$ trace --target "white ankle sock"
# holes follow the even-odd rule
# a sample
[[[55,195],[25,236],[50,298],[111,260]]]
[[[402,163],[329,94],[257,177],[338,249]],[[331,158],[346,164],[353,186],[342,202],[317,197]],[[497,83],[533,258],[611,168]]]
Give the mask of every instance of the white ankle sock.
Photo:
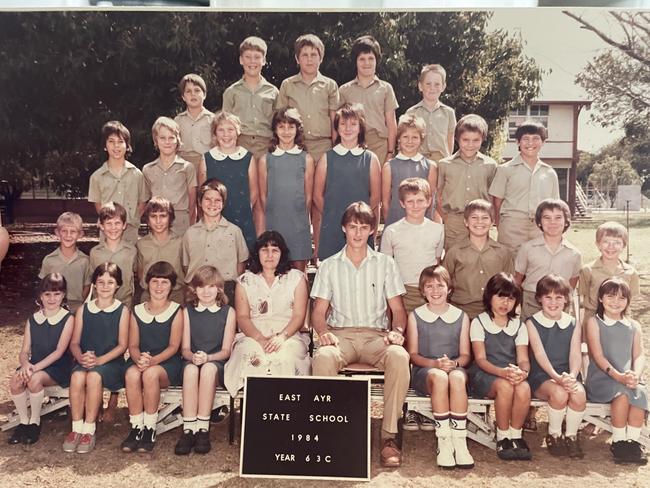
[[[155,430],[157,421],[158,419],[158,413],[157,411],[154,413],[150,414],[146,412],[144,412],[144,417],[143,421],[144,423],[144,427],[147,428]]]
[[[83,420],[73,420],[72,423],[72,432],[80,434],[82,433],[84,422]]]
[[[626,427],[622,427],[618,428],[612,426],[612,442],[625,441],[627,438]]]
[[[141,413],[133,415],[129,415],[129,420],[132,428],[135,428],[140,430],[144,428],[144,414],[142,411]]]
[[[497,441],[499,441],[510,437],[510,433],[509,429],[505,430],[500,430],[502,429],[497,428],[497,432],[496,435]]]
[[[628,425],[627,424],[626,433],[627,440],[637,441],[638,442],[640,437],[642,428],[640,427],[635,427]]]
[[[96,423],[94,422],[84,422],[81,434],[89,434],[94,435],[96,430]]]
[[[510,439],[521,439],[522,437],[522,429],[516,429],[512,427],[510,427],[509,431],[510,435]]]
[[[210,418],[208,417],[203,417],[199,416],[196,423],[197,427],[197,432],[201,430],[209,431],[210,422]]]
[[[183,431],[188,430],[193,433],[196,433],[198,429],[196,428],[197,421],[196,417],[188,418],[183,417]]]

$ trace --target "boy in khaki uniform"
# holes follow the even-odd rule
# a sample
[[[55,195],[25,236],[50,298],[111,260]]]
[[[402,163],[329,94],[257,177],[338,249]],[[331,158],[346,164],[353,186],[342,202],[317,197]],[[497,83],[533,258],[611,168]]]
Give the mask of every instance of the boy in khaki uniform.
[[[108,121],[102,128],[102,142],[108,157],[107,161],[91,175],[89,184],[88,201],[95,204],[95,210],[99,213],[104,204],[111,202],[119,203],[126,211],[125,227],[123,239],[133,245],[137,241],[141,215],[146,201],[144,177],[141,171],[126,159],[127,154],[132,152],[129,130],[119,121]],[[100,233],[100,239],[104,240],[104,235]]]
[[[212,140],[211,125],[214,114],[203,106],[207,93],[206,84],[202,77],[196,74],[186,74],[179,83],[179,89],[182,99],[186,105],[187,109],[176,116],[174,120],[179,124],[181,137],[183,145],[179,153],[180,157],[192,163],[198,175],[198,167],[205,152],[209,151],[212,146]]]
[[[324,45],[318,37],[312,34],[305,34],[296,39],[294,46],[295,57],[300,69],[299,73],[284,80],[281,85],[276,103],[276,110],[289,107],[296,108],[301,115],[304,127],[304,144],[307,150],[314,160],[318,161],[323,154],[332,148],[333,142],[336,138],[336,132],[333,126],[335,113],[340,105],[338,86],[335,81],[322,75],[319,70],[325,51]]]
[[[439,99],[446,88],[446,71],[440,64],[431,64],[423,67],[418,80],[418,88],[424,98],[417,104],[409,108],[405,113],[415,115],[424,119],[427,127],[427,134],[420,151],[426,158],[437,162],[441,159],[450,156],[453,149],[453,141],[456,119],[454,109],[442,103]]]
[[[366,122],[365,140],[367,147],[377,155],[380,165],[395,155],[397,124],[395,110],[399,106],[391,84],[378,78],[376,74],[376,68],[381,58],[381,49],[379,44],[371,35],[364,35],[355,40],[351,49],[352,56],[355,60],[357,69],[357,75],[355,79],[346,83],[340,87],[339,92],[342,105],[346,103],[352,104],[359,103],[363,105]]]
[[[123,235],[127,226],[126,219],[126,211],[123,206],[115,202],[109,202],[101,207],[99,214],[100,228],[105,237],[105,241],[92,248],[90,252],[90,263],[92,271],[102,263],[111,262],[117,265],[121,269],[123,282],[114,296],[128,308],[132,308],[134,285],[134,273],[136,269],[136,258],[137,252],[135,246],[125,241]]]
[[[83,237],[82,219],[80,215],[70,212],[65,212],[57,218],[55,233],[60,242],[59,247],[44,258],[39,274],[40,279],[51,273],[61,273],[66,280],[67,286],[66,299],[69,309],[73,312],[81,305],[89,293],[92,273],[88,256],[77,248],[77,240]]]
[[[271,125],[274,104],[278,95],[278,89],[264,78],[261,74],[262,69],[266,63],[267,44],[259,37],[252,36],[246,38],[239,46],[239,62],[243,69],[243,78],[228,87],[223,94],[222,110],[232,113],[238,116],[241,122],[241,133],[238,138],[238,144],[252,153],[258,159],[268,152],[270,140],[272,136]]]
[[[547,130],[542,124],[535,122],[526,122],[517,129],[515,136],[521,153],[510,161],[499,166],[489,190],[495,210],[495,220],[498,230],[498,241],[508,246],[515,255],[522,244],[541,235],[539,228],[535,221],[535,213],[540,202],[547,198],[559,199],[559,184],[557,174],[553,168],[539,159],[539,153],[547,136]]]
[[[464,223],[470,234],[457,242],[446,252],[442,265],[449,271],[452,281],[452,293],[450,302],[467,313],[471,320],[485,310],[483,302],[483,293],[488,280],[494,275],[502,271],[511,274],[513,270],[513,258],[508,248],[490,238],[489,232],[493,222],[492,216],[493,208],[488,201],[481,199],[470,201],[466,206],[463,215]]]
[[[455,128],[455,138],[460,149],[451,156],[438,162],[438,175],[437,208],[445,226],[445,249],[449,250],[454,244],[463,241],[468,235],[468,228],[464,214],[466,205],[477,199],[490,200],[488,191],[497,169],[497,163],[491,158],[481,153],[480,148],[483,142],[487,139],[488,131],[488,125],[483,118],[475,114],[470,114],[461,118]]]

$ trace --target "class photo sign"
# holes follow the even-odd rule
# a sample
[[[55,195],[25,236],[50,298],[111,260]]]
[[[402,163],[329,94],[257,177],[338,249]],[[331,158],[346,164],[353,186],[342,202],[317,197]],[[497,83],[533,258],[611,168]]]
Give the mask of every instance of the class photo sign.
[[[287,377],[247,377],[245,388],[243,412],[242,439],[240,454],[240,476],[247,477],[298,478],[352,480],[370,480],[370,380],[361,378]]]

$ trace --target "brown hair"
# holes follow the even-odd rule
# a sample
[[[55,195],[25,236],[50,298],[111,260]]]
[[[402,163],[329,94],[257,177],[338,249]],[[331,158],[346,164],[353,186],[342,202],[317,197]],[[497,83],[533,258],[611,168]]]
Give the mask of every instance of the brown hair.
[[[325,50],[324,44],[319,37],[313,34],[304,34],[297,38],[294,44],[294,53],[296,58],[298,58],[302,49],[306,46],[312,47],[318,51],[320,55],[321,59],[324,58]]]
[[[468,220],[472,213],[477,212],[484,212],[489,214],[492,220],[494,220],[493,211],[493,207],[491,203],[483,199],[475,199],[466,204],[463,213],[464,220]]]
[[[271,126],[272,130],[272,136],[269,145],[269,151],[271,152],[275,150],[279,144],[279,139],[276,133],[277,126],[281,123],[286,123],[296,125],[296,135],[294,139],[294,142],[299,148],[304,149],[303,138],[303,125],[301,116],[297,109],[288,107],[276,111],[273,115]]]
[[[216,285],[219,290],[217,295],[216,302],[220,307],[228,303],[228,299],[225,293],[224,288],[225,282],[218,269],[210,265],[203,265],[197,269],[187,287],[186,294],[186,303],[198,306],[199,302],[196,290],[199,287],[204,287],[210,285]]]
[[[567,203],[560,199],[547,198],[540,202],[535,213],[535,222],[538,227],[542,229],[541,221],[543,212],[547,210],[562,210],[564,217],[564,232],[571,226],[571,214]]]
[[[122,286],[123,282],[122,277],[122,272],[120,268],[117,264],[110,262],[104,262],[96,267],[93,272],[91,280],[91,284],[95,284],[98,278],[104,274],[107,274],[115,280],[118,286]]]
[[[225,122],[230,123],[234,126],[236,130],[237,136],[241,135],[241,121],[238,116],[231,113],[227,111],[218,111],[215,115],[211,123],[211,129],[212,144],[218,147],[218,142],[216,136],[216,132],[219,125]]]
[[[147,203],[143,212],[143,216],[147,224],[149,220],[150,214],[154,212],[164,212],[168,214],[169,220],[169,226],[170,228],[175,219],[175,215],[174,208],[170,201],[165,198],[157,196],[153,196]]]
[[[207,93],[207,89],[206,84],[203,78],[197,74],[191,73],[183,76],[180,81],[178,85],[179,90],[182,96],[187,84],[191,83],[200,87],[205,96]]]
[[[129,155],[133,150],[131,144],[131,139],[130,132],[126,126],[119,121],[114,120],[105,123],[101,130],[101,145],[105,148],[108,138],[112,135],[117,135],[125,141],[126,147],[126,154]]]
[[[100,207],[99,214],[99,220],[102,225],[106,220],[117,217],[124,223],[128,222],[127,221],[127,214],[126,210],[123,206],[116,202],[107,202]]]
[[[359,123],[359,132],[357,142],[359,146],[365,148],[365,139],[366,123],[363,105],[358,103],[352,104],[346,103],[336,111],[334,121],[334,126],[337,131],[337,136],[335,141],[335,145],[341,142],[340,134],[338,134],[338,128],[341,121],[349,119],[357,119]]]
[[[403,202],[408,194],[410,194],[422,192],[427,199],[431,198],[431,188],[427,180],[417,177],[407,178],[401,181],[398,188],[398,192],[399,200]]]
[[[341,220],[341,226],[343,227],[349,223],[353,222],[370,225],[373,231],[376,225],[376,220],[375,215],[371,207],[366,202],[358,201],[350,204],[343,213]]]
[[[548,134],[546,127],[542,124],[538,122],[530,120],[528,120],[523,123],[516,129],[515,136],[516,141],[519,143],[521,139],[524,135],[539,135],[544,142],[547,138]]]
[[[165,261],[158,261],[150,266],[145,276],[145,282],[148,286],[150,281],[155,278],[161,278],[169,280],[171,283],[170,293],[172,288],[176,285],[177,279],[177,274],[172,265]]]
[[[67,283],[65,277],[60,273],[49,273],[42,279],[39,285],[36,302],[41,308],[43,305],[41,299],[41,295],[46,292],[62,292],[64,296],[62,303],[65,302],[65,297],[67,290]]]
[[[421,294],[424,296],[424,287],[427,282],[434,281],[444,282],[448,288],[448,298],[451,294],[452,290],[452,281],[448,270],[442,266],[438,265],[439,266],[429,266],[424,268],[421,273],[419,279],[418,288]]]
[[[480,134],[484,142],[487,138],[488,132],[488,125],[484,118],[476,114],[467,114],[460,119],[456,125],[454,132],[454,136],[457,141],[464,132],[475,132]]]
[[[352,58],[356,61],[360,54],[371,53],[375,56],[377,64],[379,63],[382,55],[381,51],[381,47],[377,40],[373,36],[369,35],[363,35],[355,40],[352,45],[351,50]]]
[[[570,297],[571,287],[566,279],[556,274],[551,273],[544,276],[537,282],[535,295],[535,299],[540,302],[542,297],[551,293],[562,295],[568,303]]]
[[[631,291],[629,285],[623,280],[617,277],[613,277],[604,281],[600,286],[598,290],[598,301],[596,315],[603,319],[604,317],[604,309],[602,301],[603,296],[608,295],[615,295],[620,294],[627,299],[627,304],[621,315],[625,316],[629,308],[631,297]]]
[[[483,303],[485,310],[493,320],[494,314],[491,308],[491,301],[493,296],[508,297],[516,299],[512,310],[507,313],[508,320],[517,317],[516,309],[521,302],[522,295],[522,291],[515,281],[512,275],[507,274],[503,272],[499,272],[491,277],[486,284],[483,295]]]

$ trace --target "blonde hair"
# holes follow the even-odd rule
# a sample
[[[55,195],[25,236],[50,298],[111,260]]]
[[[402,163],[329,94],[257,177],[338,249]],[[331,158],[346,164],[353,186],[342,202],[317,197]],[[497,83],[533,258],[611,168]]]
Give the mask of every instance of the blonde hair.
[[[196,306],[200,303],[196,291],[197,287],[204,287],[210,285],[215,285],[219,290],[216,299],[217,305],[222,306],[229,303],[224,290],[225,282],[218,269],[210,265],[203,265],[197,269],[186,289],[186,303]]]
[[[158,150],[157,139],[158,135],[161,128],[167,128],[175,136],[177,140],[176,147],[176,151],[180,150],[182,143],[181,139],[180,128],[178,124],[172,119],[168,117],[162,116],[157,118],[152,127],[152,136],[154,147]]]
[[[223,123],[231,123],[235,128],[238,137],[241,133],[241,121],[238,116],[227,111],[218,111],[215,115],[211,123],[212,144],[217,147],[218,145],[216,138],[216,131],[219,125]]]
[[[239,47],[239,52],[242,56],[244,52],[248,50],[257,51],[261,53],[266,57],[267,51],[267,46],[266,42],[262,39],[256,36],[250,36],[243,40]]]
[[[444,84],[446,84],[446,71],[442,65],[438,64],[430,64],[423,66],[418,79],[419,82],[422,82],[427,74],[431,72],[436,73],[440,75]]]
[[[417,130],[419,134],[421,139],[424,140],[426,132],[426,123],[423,118],[412,114],[404,114],[399,117],[396,136],[398,143],[401,136],[406,130],[411,128]]]
[[[82,219],[80,215],[76,213],[67,211],[61,214],[57,219],[56,224],[56,228],[59,229],[66,225],[75,227],[79,232],[83,232],[83,223]]]
[[[628,243],[628,233],[626,228],[621,224],[617,222],[609,221],[603,223],[599,225],[596,231],[596,242],[599,242],[606,236],[622,238],[625,248]]]
[[[294,53],[296,57],[299,57],[300,53],[303,48],[307,46],[312,47],[318,51],[320,55],[321,59],[324,58],[325,50],[324,44],[319,37],[313,34],[304,34],[297,38],[294,44]]]

